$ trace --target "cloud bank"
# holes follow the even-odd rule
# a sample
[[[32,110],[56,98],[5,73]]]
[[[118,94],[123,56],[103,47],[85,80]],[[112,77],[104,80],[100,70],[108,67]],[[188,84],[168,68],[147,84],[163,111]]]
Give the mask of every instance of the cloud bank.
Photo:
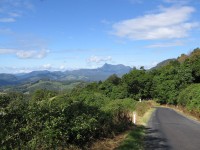
[[[189,22],[191,14],[196,11],[193,7],[187,6],[183,6],[179,7],[161,8],[160,7],[159,13],[148,14],[143,16],[131,19],[125,20],[123,20],[114,24],[113,25],[113,34],[119,37],[126,38],[134,40],[147,40],[164,39],[168,39],[183,38],[188,36],[188,32],[199,25],[199,23],[190,21]]]

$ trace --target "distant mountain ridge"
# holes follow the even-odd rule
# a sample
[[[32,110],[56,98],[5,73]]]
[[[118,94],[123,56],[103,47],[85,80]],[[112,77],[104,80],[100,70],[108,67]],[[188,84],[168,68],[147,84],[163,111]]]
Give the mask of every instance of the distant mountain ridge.
[[[149,70],[157,69],[161,67],[165,66],[172,61],[177,60],[173,58],[171,59],[167,59],[159,63],[154,67],[153,67]]]
[[[123,74],[127,73],[132,69],[131,67],[120,64],[118,65],[113,65],[105,63],[102,67],[94,69],[83,69],[68,71],[60,72],[62,71],[54,71],[52,72],[47,70],[39,71],[33,71],[29,73],[17,74],[6,74],[4,73],[0,74],[0,86],[10,85],[14,85],[29,82],[34,82],[40,80],[45,80],[62,81],[73,80],[92,81],[97,81],[104,80],[110,76],[110,75],[115,74],[121,77]]]

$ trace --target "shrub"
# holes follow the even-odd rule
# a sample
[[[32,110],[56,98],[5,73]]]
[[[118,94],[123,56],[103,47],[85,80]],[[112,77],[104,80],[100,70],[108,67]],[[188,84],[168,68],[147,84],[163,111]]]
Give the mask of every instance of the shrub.
[[[191,111],[195,111],[199,113],[200,113],[200,84],[193,84],[189,86],[185,89],[181,91],[178,97],[178,104],[184,106],[189,110]]]

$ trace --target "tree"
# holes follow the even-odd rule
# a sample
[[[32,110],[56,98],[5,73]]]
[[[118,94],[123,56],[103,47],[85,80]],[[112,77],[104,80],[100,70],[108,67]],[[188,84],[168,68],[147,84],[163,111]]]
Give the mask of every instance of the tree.
[[[147,98],[151,98],[150,94],[150,90],[152,82],[151,75],[144,70],[132,70],[129,74],[125,74],[122,78],[122,82],[128,86],[126,86],[130,97],[133,97],[137,99],[143,98],[141,99]]]
[[[121,80],[116,74],[112,74],[114,75],[109,76],[105,82],[108,82],[114,85],[119,85],[121,81]]]

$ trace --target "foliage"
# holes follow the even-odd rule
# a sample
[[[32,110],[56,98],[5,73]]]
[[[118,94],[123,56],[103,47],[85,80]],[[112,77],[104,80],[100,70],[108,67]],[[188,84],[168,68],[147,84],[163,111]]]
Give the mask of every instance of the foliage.
[[[1,106],[2,110],[0,115],[1,127],[0,141],[2,149],[20,149],[18,148],[27,149],[54,149],[60,147],[66,148],[72,145],[75,145],[82,148],[86,146],[95,139],[103,137],[111,136],[128,128],[131,122],[128,116],[124,115],[123,117],[119,114],[128,112],[129,108],[133,110],[135,103],[133,100],[128,99],[123,101],[117,100],[117,105],[115,105],[111,108],[107,109],[104,107],[113,105],[115,100],[111,100],[101,93],[93,93],[88,90],[89,86],[82,89],[82,92],[77,95],[77,92],[60,95],[54,92],[45,90],[38,90],[33,93],[32,98],[28,101],[21,97],[17,97],[14,99],[8,95],[3,95],[1,99]],[[4,101],[5,96],[8,100]],[[132,107],[126,107],[132,105]]]
[[[152,93],[152,97],[156,98],[158,99],[160,103],[165,104],[163,103],[175,104],[177,103],[176,100],[179,93],[181,89],[185,88],[186,86],[192,82],[193,78],[191,69],[186,66],[185,64],[181,64],[177,61],[172,61],[167,65],[157,70],[155,75],[154,76],[153,80]]]
[[[54,81],[46,80],[42,79],[44,80],[40,80],[33,82],[27,82],[20,84],[18,84],[14,86],[0,86],[0,91],[5,92],[11,92],[15,91],[16,92],[29,93],[33,93],[35,90],[42,89],[53,91],[61,92],[64,91],[70,91],[79,84],[84,84],[84,82],[82,81],[74,81],[76,80],[68,81]]]
[[[150,90],[152,82],[151,79],[151,75],[149,74],[144,70],[139,70],[135,69],[130,72],[130,73],[123,76],[122,79],[122,83],[123,81],[126,85],[129,96],[139,100],[140,98],[144,99],[147,98],[151,98],[150,94]]]
[[[200,101],[198,96],[200,95],[197,91],[199,89],[195,86],[197,85],[192,85],[190,84],[196,83],[200,83],[200,48],[195,48],[194,51],[187,55],[183,54],[176,60],[171,61],[171,62],[166,65],[151,72],[150,72],[153,76],[153,85],[151,91],[152,97],[157,99],[158,102],[162,104],[167,104],[165,103],[177,105],[176,104],[182,105],[186,107],[191,110],[194,109],[198,111],[200,105],[199,102]]]
[[[191,111],[195,111],[199,113],[200,113],[200,93],[199,95],[200,91],[200,84],[193,84],[191,85],[185,89],[180,92],[178,99],[178,104],[184,106],[189,110]]]

